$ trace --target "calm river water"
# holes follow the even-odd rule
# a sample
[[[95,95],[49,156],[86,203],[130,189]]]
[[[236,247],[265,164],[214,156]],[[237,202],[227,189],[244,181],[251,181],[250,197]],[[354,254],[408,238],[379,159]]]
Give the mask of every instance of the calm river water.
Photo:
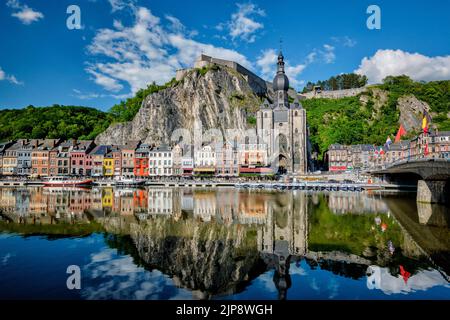
[[[315,193],[300,191],[254,191],[229,188],[207,189],[172,188],[124,189],[103,188],[81,189],[36,188],[0,188],[0,299],[450,299],[450,249],[449,208],[433,205],[417,204],[413,194],[390,195],[344,192]],[[68,290],[68,266],[79,266],[81,289]]]

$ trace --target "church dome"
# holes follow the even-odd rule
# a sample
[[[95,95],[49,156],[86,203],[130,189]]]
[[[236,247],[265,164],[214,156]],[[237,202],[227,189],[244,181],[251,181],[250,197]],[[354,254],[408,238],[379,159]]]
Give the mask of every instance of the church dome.
[[[289,81],[287,76],[283,73],[278,73],[275,77],[273,81],[273,90],[276,91],[280,90],[287,91],[289,88]]]
[[[284,67],[284,58],[282,53],[280,51],[278,58],[278,64],[277,62],[278,68],[277,73],[273,81],[273,90],[276,91],[282,90],[283,91],[287,91],[289,88],[289,82],[288,78],[285,74]]]

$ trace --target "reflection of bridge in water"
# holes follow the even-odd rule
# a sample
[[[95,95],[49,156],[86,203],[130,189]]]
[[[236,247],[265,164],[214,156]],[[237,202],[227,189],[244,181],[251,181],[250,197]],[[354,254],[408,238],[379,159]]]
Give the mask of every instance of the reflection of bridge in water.
[[[397,162],[385,168],[371,172],[373,175],[383,175],[389,180],[394,181],[399,184],[406,183],[417,182],[417,201],[425,203],[435,203],[450,204],[450,161],[446,159],[432,159],[426,159],[406,161],[406,160]]]
[[[356,193],[344,193],[310,194],[301,191],[277,192],[266,192],[230,189],[209,190],[176,188],[125,189],[59,190],[37,188],[17,189],[0,189],[0,213],[9,222],[50,224],[57,223],[81,223],[94,220],[101,223],[107,231],[130,235],[137,252],[135,254],[148,265],[172,276],[178,284],[201,292],[203,297],[235,291],[266,270],[274,269],[274,283],[279,293],[279,298],[285,298],[291,284],[290,265],[303,259],[311,266],[317,266],[343,276],[359,279],[369,273],[368,286],[383,290],[383,286],[397,281],[398,275],[385,271],[394,266],[398,269],[398,259],[388,253],[386,242],[368,245],[362,250],[350,249],[339,243],[339,228],[329,237],[326,247],[316,230],[327,233],[326,222],[316,220],[322,213],[344,225],[346,216],[361,221],[361,226],[376,226],[374,217],[381,216],[398,239],[396,251],[415,261],[419,261],[424,257],[431,260],[444,277],[433,273],[432,277],[419,267],[410,278],[418,279],[427,275],[434,284],[448,281],[449,262],[448,212],[445,208],[419,204],[416,210],[414,201]],[[374,231],[368,229],[361,233],[365,237],[374,237]],[[405,285],[400,290],[408,290],[413,284]],[[397,223],[401,234],[395,232]],[[396,223],[389,224],[394,216]]]

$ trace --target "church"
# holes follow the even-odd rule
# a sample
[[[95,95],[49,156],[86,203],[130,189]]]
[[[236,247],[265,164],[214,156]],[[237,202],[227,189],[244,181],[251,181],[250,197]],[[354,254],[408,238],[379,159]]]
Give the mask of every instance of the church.
[[[273,90],[276,95],[272,104],[266,99],[257,112],[257,131],[258,139],[267,145],[269,161],[273,164],[278,164],[278,172],[283,174],[296,173],[302,174],[307,172],[307,139],[306,112],[297,98],[290,104],[288,93],[289,87],[289,80],[285,73],[285,67],[284,58],[281,51],[279,52],[277,66],[277,72],[273,81]]]

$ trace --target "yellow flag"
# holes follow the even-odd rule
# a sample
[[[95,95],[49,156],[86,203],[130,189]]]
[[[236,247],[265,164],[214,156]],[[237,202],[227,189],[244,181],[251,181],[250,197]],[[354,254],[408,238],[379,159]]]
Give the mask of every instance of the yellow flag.
[[[427,128],[427,118],[425,115],[422,122],[422,129],[423,129]]]

